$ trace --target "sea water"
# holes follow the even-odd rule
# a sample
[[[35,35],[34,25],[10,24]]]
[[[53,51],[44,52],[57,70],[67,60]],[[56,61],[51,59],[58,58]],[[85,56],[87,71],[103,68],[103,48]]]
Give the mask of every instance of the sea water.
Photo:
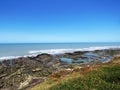
[[[69,52],[80,51],[86,51],[99,50],[103,49],[116,48],[120,48],[120,43],[115,43],[115,42],[113,43],[16,43],[0,44],[0,60],[7,59],[18,58],[16,57],[26,56],[37,55],[42,53],[55,54],[61,54]]]

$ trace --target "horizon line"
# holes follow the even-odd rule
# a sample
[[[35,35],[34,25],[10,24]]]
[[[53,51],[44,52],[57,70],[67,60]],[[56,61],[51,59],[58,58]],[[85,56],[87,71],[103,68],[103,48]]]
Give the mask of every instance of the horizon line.
[[[54,43],[52,44],[57,43],[59,43],[57,44],[62,43],[120,43],[120,41],[115,41],[117,42],[114,41],[112,42],[0,42],[0,44],[40,44],[44,43],[42,44],[46,43],[44,44],[50,43]]]

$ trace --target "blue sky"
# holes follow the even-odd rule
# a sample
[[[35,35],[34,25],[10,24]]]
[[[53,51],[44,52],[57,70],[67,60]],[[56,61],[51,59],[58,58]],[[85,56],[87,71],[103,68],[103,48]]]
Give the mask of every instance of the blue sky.
[[[25,42],[23,43],[36,42],[120,42],[120,0],[0,0],[0,43],[20,43]]]

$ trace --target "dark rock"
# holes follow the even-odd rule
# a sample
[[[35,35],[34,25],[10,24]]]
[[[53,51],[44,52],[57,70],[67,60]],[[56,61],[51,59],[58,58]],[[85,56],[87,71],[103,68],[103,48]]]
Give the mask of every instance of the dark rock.
[[[73,53],[76,55],[82,55],[88,52],[89,51],[77,51]]]
[[[50,54],[41,54],[37,56],[36,55],[36,60],[45,64],[46,63],[50,62],[53,58]]]

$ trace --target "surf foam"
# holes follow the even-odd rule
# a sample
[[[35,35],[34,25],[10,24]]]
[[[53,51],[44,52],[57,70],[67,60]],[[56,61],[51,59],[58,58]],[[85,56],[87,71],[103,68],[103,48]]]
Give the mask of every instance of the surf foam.
[[[92,47],[86,48],[72,49],[56,49],[42,50],[35,50],[29,51],[29,54],[40,54],[44,53],[51,54],[57,54],[70,53],[77,51],[93,51],[98,50],[111,49],[115,49],[120,48],[120,46],[104,46],[102,47]]]
[[[120,46],[103,46],[101,47],[93,47],[85,48],[71,49],[55,49],[41,50],[32,50],[28,52],[28,55],[20,56],[12,56],[0,57],[0,61],[5,60],[14,59],[22,57],[27,57],[30,56],[28,57],[37,56],[39,54],[45,53],[54,55],[55,54],[61,54],[68,53],[72,53],[76,51],[91,51],[98,50],[111,49],[120,49]]]

